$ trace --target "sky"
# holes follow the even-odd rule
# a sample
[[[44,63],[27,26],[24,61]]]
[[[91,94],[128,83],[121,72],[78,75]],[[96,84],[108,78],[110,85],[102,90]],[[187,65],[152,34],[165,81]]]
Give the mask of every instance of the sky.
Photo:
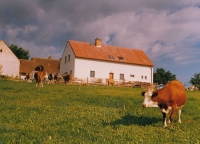
[[[0,0],[0,39],[2,40],[9,46],[13,44],[26,50],[29,50],[30,57],[47,58],[51,55],[53,59],[57,59],[61,58],[67,42],[68,40],[72,40],[93,43],[96,38],[102,39],[102,44],[143,50],[154,64],[154,72],[158,68],[162,68],[176,75],[176,78],[186,84],[188,83],[195,73],[200,73],[200,0],[98,0]]]

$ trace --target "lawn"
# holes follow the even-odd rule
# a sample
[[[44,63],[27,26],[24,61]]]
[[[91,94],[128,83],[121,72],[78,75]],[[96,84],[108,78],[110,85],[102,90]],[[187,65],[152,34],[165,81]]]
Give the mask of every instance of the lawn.
[[[86,86],[72,85],[56,84],[52,85],[44,84],[44,88],[36,88],[35,83],[19,82],[4,80],[0,80],[0,144],[15,143],[42,143],[53,144],[57,143],[84,144],[93,144],[98,143],[107,144],[123,144],[121,143],[130,144],[153,144],[157,143],[180,144],[184,143],[191,144],[199,144],[200,138],[200,108],[199,104],[200,100],[200,92],[196,91],[187,91],[187,101],[182,111],[182,124],[177,123],[177,112],[175,118],[175,129],[163,128],[162,119],[162,114],[158,108],[148,108],[144,109],[141,105],[143,101],[143,97],[141,95],[142,89],[137,88],[98,86]]]

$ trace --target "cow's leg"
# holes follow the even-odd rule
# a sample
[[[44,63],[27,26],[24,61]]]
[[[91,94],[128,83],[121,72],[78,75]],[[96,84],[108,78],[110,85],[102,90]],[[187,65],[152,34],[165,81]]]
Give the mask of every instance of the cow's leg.
[[[40,84],[40,87],[43,87],[43,84],[41,80],[39,84]]]
[[[172,109],[170,116],[170,120],[171,124],[170,122],[170,128],[173,128],[173,122],[176,109],[176,105],[174,105],[173,104]]]
[[[167,127],[166,116],[167,114],[163,112],[162,111],[163,117],[163,123],[164,127],[163,125],[164,128]]]
[[[178,123],[181,123],[181,110],[183,109],[179,108],[178,111]]]
[[[170,121],[171,109],[169,113],[169,118],[168,122],[170,125],[171,121]]]
[[[171,123],[170,118],[172,107],[168,107],[166,111],[163,107],[161,110],[162,113],[166,113],[166,118],[168,113],[169,115],[168,123],[170,124]]]

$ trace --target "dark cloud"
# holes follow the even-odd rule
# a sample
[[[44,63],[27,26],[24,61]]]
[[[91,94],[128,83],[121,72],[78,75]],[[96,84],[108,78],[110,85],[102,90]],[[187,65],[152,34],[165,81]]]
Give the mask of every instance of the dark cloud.
[[[47,57],[51,55],[55,58],[59,58],[61,57],[66,44],[69,39],[80,41],[85,41],[93,43],[95,38],[101,38],[104,44],[133,48],[138,48],[144,50],[157,67],[164,66],[168,69],[174,64],[181,66],[184,65],[196,64],[198,61],[197,57],[200,53],[196,50],[200,46],[199,42],[200,36],[199,20],[200,10],[199,6],[200,4],[199,0],[170,0],[166,1],[156,0],[103,0],[99,1],[89,0],[61,0],[57,1],[53,0],[0,0],[0,39],[3,39],[8,45],[12,44],[16,44],[30,51],[30,55],[36,57]]]

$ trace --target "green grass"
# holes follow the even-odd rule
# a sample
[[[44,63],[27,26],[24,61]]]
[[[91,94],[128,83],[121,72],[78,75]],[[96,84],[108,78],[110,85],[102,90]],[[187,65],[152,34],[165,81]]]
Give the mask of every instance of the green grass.
[[[0,144],[15,143],[42,143],[53,144],[57,143],[92,144],[98,143],[107,144],[125,143],[126,144],[146,144],[157,143],[180,144],[184,143],[191,144],[199,144],[200,138],[200,108],[199,104],[200,100],[200,92],[187,92],[187,101],[182,111],[182,124],[177,123],[177,112],[175,118],[175,129],[163,128],[161,111],[157,108],[150,108],[144,109],[141,105],[143,101],[143,97],[141,95],[142,89],[138,88],[115,87],[99,86],[82,86],[79,91],[79,85],[65,85],[61,84],[57,85],[50,85],[44,84],[44,88],[36,88],[34,83],[18,82],[3,80],[5,81],[0,80]]]

